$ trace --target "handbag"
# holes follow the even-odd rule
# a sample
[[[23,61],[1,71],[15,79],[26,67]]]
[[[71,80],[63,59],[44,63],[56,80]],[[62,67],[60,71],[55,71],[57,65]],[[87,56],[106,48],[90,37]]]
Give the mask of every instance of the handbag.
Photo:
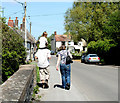
[[[72,59],[68,54],[68,53],[67,51],[66,63],[67,64],[73,63]]]

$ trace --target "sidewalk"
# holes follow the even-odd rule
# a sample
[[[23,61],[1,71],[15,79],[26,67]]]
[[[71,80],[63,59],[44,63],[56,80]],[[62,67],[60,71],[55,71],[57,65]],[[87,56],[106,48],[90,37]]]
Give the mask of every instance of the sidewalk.
[[[39,100],[42,101],[85,101],[85,98],[81,95],[82,94],[78,92],[73,83],[71,86],[71,89],[70,90],[66,90],[59,87],[56,87],[54,88],[55,85],[61,85],[61,79],[60,75],[61,76],[59,71],[56,71],[54,64],[53,66],[52,64],[49,68],[50,72],[49,87],[50,88],[46,89],[39,88],[39,93],[37,95],[41,97]]]

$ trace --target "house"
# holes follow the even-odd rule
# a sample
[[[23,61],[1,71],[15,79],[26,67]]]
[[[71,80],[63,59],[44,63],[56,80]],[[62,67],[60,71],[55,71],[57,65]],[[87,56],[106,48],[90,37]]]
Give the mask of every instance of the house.
[[[68,45],[73,45],[74,44],[71,40],[71,38],[69,34],[67,38],[67,35],[57,35],[57,32],[55,30],[53,38],[51,40],[51,50],[55,51],[56,53],[62,45],[66,45],[64,46],[68,47]]]
[[[81,39],[76,45],[74,42],[74,45],[70,45],[68,46],[70,51],[74,53],[76,52],[81,53],[82,51],[87,52],[87,43],[82,37]]]
[[[76,45],[71,38],[71,35],[70,34],[64,35],[58,35],[56,31],[55,30],[53,38],[51,40],[51,50],[57,52],[62,45],[64,45],[72,52],[79,51],[77,52],[85,51],[86,53],[87,49],[87,44],[85,40],[83,39],[80,40],[82,41],[79,41]]]
[[[29,60],[32,59],[30,60],[34,60],[34,55],[36,51],[36,40],[31,34],[28,30],[26,30],[27,38],[27,52],[26,50],[27,54],[27,58],[25,59]],[[13,28],[13,32],[14,31],[19,35],[21,36],[24,41],[25,41],[25,19],[24,17],[21,25],[20,23],[20,28],[18,27],[19,19],[18,21],[17,16],[15,20],[16,21],[11,20],[11,17],[9,17],[8,24],[9,28],[10,26],[12,30]],[[24,45],[25,47],[25,42]]]

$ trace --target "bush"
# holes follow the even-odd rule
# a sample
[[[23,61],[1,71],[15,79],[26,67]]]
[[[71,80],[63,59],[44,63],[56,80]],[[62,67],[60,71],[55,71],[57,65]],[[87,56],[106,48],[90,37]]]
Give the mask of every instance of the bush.
[[[102,61],[103,62],[109,64],[107,63],[112,63],[112,58],[111,57],[112,53],[111,55],[111,49],[115,47],[116,47],[117,44],[112,40],[104,39],[104,42],[103,40],[99,40],[95,42],[96,41],[91,41],[88,45],[88,53],[94,53],[98,54],[98,55]]]
[[[2,23],[2,81],[4,81],[8,79],[11,75],[18,70],[20,64],[24,64],[25,63],[26,55],[25,46],[24,48],[22,37],[21,39],[20,35],[16,34],[13,30],[4,23]]]

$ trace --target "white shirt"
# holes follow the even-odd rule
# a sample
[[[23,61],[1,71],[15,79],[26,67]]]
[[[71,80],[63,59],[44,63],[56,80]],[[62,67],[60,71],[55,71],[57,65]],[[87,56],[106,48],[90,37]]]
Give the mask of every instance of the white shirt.
[[[35,56],[38,57],[38,61],[37,66],[43,68],[45,68],[50,65],[49,64],[48,58],[50,58],[51,57],[50,52],[50,50],[48,49],[40,49],[36,52]]]
[[[39,47],[42,48],[46,47],[46,43],[48,43],[46,38],[44,37],[40,37],[39,41],[40,43]]]

